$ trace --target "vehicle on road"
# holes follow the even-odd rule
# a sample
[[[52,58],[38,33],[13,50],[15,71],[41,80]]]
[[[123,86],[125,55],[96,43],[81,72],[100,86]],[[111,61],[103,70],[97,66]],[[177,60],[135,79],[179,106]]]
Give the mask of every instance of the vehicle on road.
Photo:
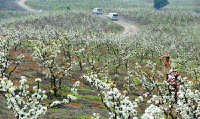
[[[114,20],[118,20],[119,18],[118,14],[116,13],[109,13],[107,16],[108,19]]]
[[[103,9],[101,8],[94,8],[93,10],[93,14],[103,14]]]
[[[40,13],[45,11],[43,9],[39,9],[38,12],[40,12]]]

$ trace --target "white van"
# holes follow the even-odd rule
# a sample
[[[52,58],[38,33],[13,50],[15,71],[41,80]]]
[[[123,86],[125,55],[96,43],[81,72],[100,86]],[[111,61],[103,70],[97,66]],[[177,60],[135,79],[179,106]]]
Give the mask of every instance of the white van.
[[[93,10],[93,14],[103,14],[103,9],[101,8],[94,8]]]
[[[117,20],[119,19],[119,17],[117,13],[109,13],[107,16],[108,19]]]

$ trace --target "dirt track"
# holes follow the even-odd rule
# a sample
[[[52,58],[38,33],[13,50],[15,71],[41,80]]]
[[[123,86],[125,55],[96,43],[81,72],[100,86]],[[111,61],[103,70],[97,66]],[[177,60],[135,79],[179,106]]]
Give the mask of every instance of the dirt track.
[[[18,5],[27,10],[33,12],[38,12],[36,10],[31,8],[28,6],[24,4],[27,0],[20,0],[18,3]]]
[[[125,35],[129,36],[131,32],[135,32],[139,30],[138,28],[130,23],[126,22],[122,20],[124,18],[121,18],[117,21],[112,21],[115,23],[123,27],[124,27],[124,32],[123,30],[122,34]],[[38,12],[36,10],[31,8],[28,6],[24,4],[27,0],[20,0],[18,3],[20,6],[29,11],[34,12]],[[106,18],[106,15],[102,15],[102,17]]]
[[[124,32],[123,30],[122,34],[127,35],[129,36],[131,32],[135,32],[139,30],[137,27],[127,22],[120,20],[116,21],[114,21],[114,22],[123,27],[124,27]]]
[[[117,21],[112,21],[115,23],[123,27],[124,27],[124,31],[121,33],[124,35],[130,36],[130,33],[133,32],[137,32],[139,29],[137,27],[130,23],[125,21],[122,17],[119,16],[119,20]],[[107,14],[109,13],[104,13],[101,17],[105,18],[106,19],[107,18]]]

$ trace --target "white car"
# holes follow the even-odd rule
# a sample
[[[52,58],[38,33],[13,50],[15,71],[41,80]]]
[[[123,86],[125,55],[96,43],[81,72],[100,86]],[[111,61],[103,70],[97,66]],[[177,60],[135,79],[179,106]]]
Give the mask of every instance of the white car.
[[[109,13],[107,16],[108,19],[114,20],[118,20],[119,18],[118,14],[116,13]]]
[[[93,14],[103,14],[103,9],[101,8],[94,8],[93,10]]]
[[[38,10],[38,12],[45,12],[43,11],[45,10],[42,9]]]

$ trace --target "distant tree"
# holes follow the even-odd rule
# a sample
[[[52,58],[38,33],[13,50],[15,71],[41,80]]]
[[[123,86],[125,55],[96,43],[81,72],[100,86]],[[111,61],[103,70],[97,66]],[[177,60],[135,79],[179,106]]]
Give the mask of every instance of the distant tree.
[[[69,6],[68,5],[67,10],[71,10]]]
[[[163,7],[169,4],[168,0],[153,0],[154,4],[154,8],[156,8],[158,10]]]

